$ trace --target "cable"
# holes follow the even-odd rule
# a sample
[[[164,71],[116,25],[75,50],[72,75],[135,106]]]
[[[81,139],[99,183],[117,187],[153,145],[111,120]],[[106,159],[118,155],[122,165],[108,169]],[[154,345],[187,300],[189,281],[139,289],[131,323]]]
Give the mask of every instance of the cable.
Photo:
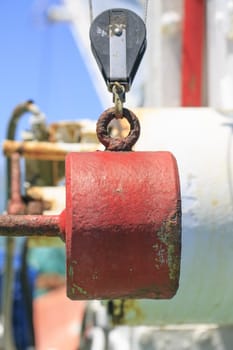
[[[148,8],[149,4],[149,0],[145,0],[144,3],[144,20],[145,24],[147,22]],[[89,0],[89,11],[90,19],[90,23],[92,23],[93,19],[93,4],[92,0]]]
[[[89,9],[90,19],[90,23],[92,23],[93,19],[93,7],[92,0],[89,0]]]
[[[144,21],[146,25],[148,12],[149,1],[150,0],[145,0],[144,5]]]

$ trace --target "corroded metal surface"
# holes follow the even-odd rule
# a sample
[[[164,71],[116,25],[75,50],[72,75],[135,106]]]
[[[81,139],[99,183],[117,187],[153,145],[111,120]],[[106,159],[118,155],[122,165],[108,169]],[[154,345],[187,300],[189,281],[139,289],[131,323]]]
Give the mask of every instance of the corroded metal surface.
[[[131,111],[123,107],[123,117],[126,118],[130,125],[130,131],[127,137],[112,137],[109,135],[108,126],[111,121],[115,118],[117,119],[114,108],[111,108],[102,113],[97,122],[96,130],[99,141],[105,146],[107,151],[130,151],[138,139],[140,135],[140,124],[138,119],[135,114]]]
[[[170,298],[176,293],[179,281],[180,249],[181,242],[180,223],[180,198],[178,174],[175,160],[169,152],[98,152],[89,154],[81,153],[68,155],[66,163],[67,200],[66,217],[67,272],[68,295],[72,299],[141,298]]]
[[[55,215],[51,216],[45,215],[0,215],[0,235],[3,236],[34,236],[32,235],[41,236],[39,235],[46,236],[62,236],[60,225],[60,217]]]
[[[156,243],[153,247],[157,253],[156,263],[158,263],[158,269],[161,262],[162,263],[164,259],[163,253],[163,249],[161,249],[160,243],[166,247],[167,257],[167,261],[169,269],[169,276],[171,281],[174,281],[175,285],[177,282],[177,276],[180,272],[180,266],[181,244],[181,237],[177,233],[177,222],[180,227],[181,223],[181,201],[178,199],[176,211],[170,215],[163,223],[160,228],[157,234],[159,243]]]
[[[127,298],[147,298],[164,299],[173,297],[177,290],[179,283],[181,236],[180,203],[179,177],[176,162],[171,153],[167,152],[94,152],[92,153],[70,153],[66,159],[66,209],[59,215],[50,216],[40,215],[6,215],[0,216],[0,235],[11,236],[59,236],[66,241],[67,261],[67,294],[72,299],[104,299]],[[32,210],[38,211],[37,205]]]
[[[26,212],[26,206],[22,199],[21,194],[21,184],[20,163],[20,157],[18,153],[15,153],[11,155],[10,167],[11,166],[10,188],[10,194],[11,198],[9,200],[7,210],[8,214],[13,214],[18,215],[27,213]]]

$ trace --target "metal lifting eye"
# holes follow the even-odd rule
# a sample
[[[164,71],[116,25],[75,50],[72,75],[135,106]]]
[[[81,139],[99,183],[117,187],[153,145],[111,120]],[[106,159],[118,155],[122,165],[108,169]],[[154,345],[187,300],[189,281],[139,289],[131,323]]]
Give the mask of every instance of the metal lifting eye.
[[[122,113],[123,117],[127,119],[130,125],[130,130],[129,134],[125,138],[119,137],[111,137],[108,132],[108,126],[111,121],[115,118],[117,118],[115,112],[115,108],[111,108],[103,112],[99,118],[97,122],[97,126],[96,130],[99,141],[105,146],[107,151],[130,151],[138,139],[140,135],[140,124],[138,119],[135,114],[131,111],[123,107]]]

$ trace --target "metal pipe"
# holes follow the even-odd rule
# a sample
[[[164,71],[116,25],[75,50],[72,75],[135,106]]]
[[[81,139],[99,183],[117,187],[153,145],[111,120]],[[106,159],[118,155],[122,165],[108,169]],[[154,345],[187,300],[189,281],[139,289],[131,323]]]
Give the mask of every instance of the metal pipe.
[[[12,177],[11,186],[11,200],[16,202],[21,201],[22,201],[21,195],[20,182],[20,169],[19,158],[19,154],[16,153],[11,156],[12,168],[11,179]]]
[[[10,158],[11,164],[11,187],[10,185],[11,191],[11,197],[9,201],[8,202],[7,209],[7,213],[9,214],[18,215],[25,214],[26,208],[26,206],[22,199],[21,192],[21,184],[20,163],[20,155],[17,153],[15,153],[11,155],[11,160]]]
[[[3,293],[1,302],[3,313],[3,327],[4,331],[3,335],[3,339],[4,349],[15,350],[14,339],[12,329],[12,308],[13,288],[14,272],[13,267],[13,263],[15,248],[15,241],[13,237],[7,237],[5,245],[6,245],[6,255],[4,265]],[[15,134],[19,119],[21,118],[21,116],[28,112],[32,113],[35,115],[40,115],[40,111],[38,107],[34,104],[32,100],[30,100],[18,105],[15,109],[14,109],[9,122],[7,132],[7,139],[13,140],[15,138]],[[11,186],[11,160],[7,157],[7,196],[6,201],[8,201],[12,193]]]
[[[100,146],[96,143],[85,143],[81,144],[67,143],[56,142],[54,143],[48,142],[26,141],[22,142],[18,141],[6,140],[3,144],[3,150],[6,156],[10,156],[12,154],[16,152],[20,153],[24,158],[30,159],[45,160],[60,161],[64,161],[67,154],[72,151],[75,152],[94,151]]]
[[[39,109],[34,103],[32,100],[30,100],[16,106],[16,107],[13,111],[8,125],[6,138],[9,140],[14,140],[15,138],[16,129],[18,124],[19,119],[26,113],[30,112],[31,113],[39,116],[41,113]],[[8,157],[7,162],[7,180],[8,184],[7,189],[8,189],[7,196],[7,200],[9,199],[11,194],[10,192],[11,174],[11,169],[10,160]]]
[[[0,236],[20,237],[41,236],[47,236],[52,237],[63,236],[60,228],[60,217],[55,215],[0,215]]]

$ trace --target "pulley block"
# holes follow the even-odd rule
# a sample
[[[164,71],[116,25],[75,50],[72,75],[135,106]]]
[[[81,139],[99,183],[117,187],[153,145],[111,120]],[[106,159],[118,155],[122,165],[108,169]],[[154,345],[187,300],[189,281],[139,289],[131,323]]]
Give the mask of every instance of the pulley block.
[[[132,83],[146,49],[146,29],[144,21],[135,13],[126,9],[117,8],[105,11],[95,18],[91,25],[90,32],[90,38],[92,51],[108,87],[111,92],[116,81],[123,85],[127,92],[130,88]]]

